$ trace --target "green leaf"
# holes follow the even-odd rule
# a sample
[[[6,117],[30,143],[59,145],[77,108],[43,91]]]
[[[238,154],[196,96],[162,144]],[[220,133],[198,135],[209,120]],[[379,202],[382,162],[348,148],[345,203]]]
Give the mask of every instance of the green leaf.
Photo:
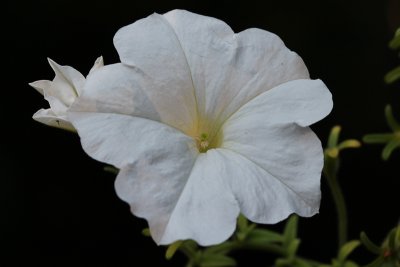
[[[361,146],[361,144],[358,140],[354,139],[349,139],[347,140],[346,140],[340,143],[338,147],[339,150],[350,148],[357,148]]]
[[[168,260],[170,260],[178,249],[182,245],[183,241],[179,240],[175,242],[168,246],[168,247],[165,254],[165,258]]]
[[[342,263],[335,259],[333,259],[332,262],[332,267],[342,267]]]
[[[399,79],[400,79],[400,66],[399,66],[394,69],[388,72],[384,77],[384,81],[389,84],[393,83]]]
[[[385,108],[385,116],[388,124],[391,129],[395,132],[400,131],[400,125],[394,117],[391,105],[386,105]]]
[[[379,255],[381,254],[382,250],[382,249],[371,241],[368,237],[365,232],[361,232],[360,237],[360,239],[362,243],[366,248],[368,250],[372,253]]]
[[[294,262],[294,266],[297,267],[314,267],[316,266],[304,260],[300,259],[296,259]]]
[[[236,233],[236,236],[238,240],[242,241],[246,239],[248,234],[256,227],[256,225],[252,223],[249,224],[248,220],[242,215],[239,215],[238,220],[238,229]]]
[[[292,261],[294,260],[299,246],[301,241],[300,239],[293,239],[289,245],[288,244],[287,251],[287,255],[288,259]]]
[[[284,238],[281,234],[270,230],[257,228],[253,230],[247,235],[247,240],[255,241],[259,241],[265,243],[271,243],[276,242],[280,243],[283,242]]]
[[[149,228],[146,228],[142,230],[142,235],[149,237],[151,236],[151,233]]]
[[[381,267],[384,262],[384,258],[383,257],[379,257],[372,262],[362,267]]]
[[[278,267],[286,267],[291,266],[291,261],[287,260],[289,259],[284,259],[280,258],[275,261],[275,266]]]
[[[395,242],[395,250],[400,252],[400,226],[398,226],[396,227]]]
[[[386,143],[390,141],[390,140],[394,138],[394,134],[392,133],[384,133],[382,134],[369,134],[364,136],[363,138],[363,142],[371,144],[375,144]]]
[[[400,27],[395,33],[394,37],[389,43],[389,47],[394,50],[400,48]]]
[[[226,254],[232,250],[234,247],[235,249],[235,243],[231,241],[226,241],[226,242],[213,246],[206,248],[204,252],[210,254]]]
[[[394,230],[393,228],[389,234],[388,241],[388,245],[390,250],[393,251],[395,250],[396,240],[396,228],[394,228]]]
[[[332,158],[337,158],[339,155],[339,148],[335,147],[333,148],[327,148],[325,151],[326,155]]]
[[[360,241],[356,240],[352,240],[343,245],[339,252],[338,256],[338,260],[342,263],[344,263],[347,258],[353,251],[356,248],[360,245]]]
[[[382,157],[384,160],[388,160],[394,150],[400,146],[400,138],[397,138],[393,139],[387,143],[382,152]]]
[[[232,267],[237,265],[235,260],[227,256],[219,254],[203,254],[199,265],[202,267]]]
[[[330,134],[328,138],[328,148],[333,148],[337,146],[340,133],[341,129],[341,126],[337,125],[331,129],[331,130]]]
[[[288,248],[291,243],[297,236],[298,217],[297,215],[291,215],[286,224],[285,227],[283,235],[284,236],[283,245],[287,250]]]
[[[352,261],[346,261],[344,265],[344,267],[359,267],[359,265]]]

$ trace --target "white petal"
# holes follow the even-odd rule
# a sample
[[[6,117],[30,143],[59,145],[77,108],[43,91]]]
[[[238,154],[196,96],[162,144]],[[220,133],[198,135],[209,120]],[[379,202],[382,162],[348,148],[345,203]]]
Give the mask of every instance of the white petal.
[[[221,179],[219,170],[222,163],[212,154],[199,154],[191,173],[186,171],[189,164],[180,165],[185,155],[175,158],[175,155],[158,165],[150,165],[146,159],[138,161],[135,165],[122,169],[116,180],[116,189],[119,196],[130,204],[133,213],[148,220],[153,238],[159,244],[169,244],[178,240],[192,239],[201,245],[210,245],[225,241],[232,233],[236,226],[236,219],[239,213],[239,208],[229,189],[229,185]]]
[[[123,65],[124,64],[113,64],[101,68],[89,75],[86,81],[83,94],[73,106],[73,110],[79,110],[89,112],[103,112],[129,115],[160,121],[187,133],[193,128],[196,121],[191,112],[192,106],[192,102],[187,102],[180,92],[173,89],[178,87],[165,88],[157,84],[144,73],[136,68]]]
[[[67,116],[66,113],[69,107],[61,100],[58,98],[51,95],[47,95],[45,91],[45,93],[44,98],[47,100],[50,106],[51,111],[58,117],[62,117],[62,116],[66,117]]]
[[[35,89],[41,94],[44,95],[44,92],[48,90],[49,90],[50,87],[52,82],[48,80],[38,80],[40,81],[36,81],[28,84],[31,86]]]
[[[203,118],[213,118],[215,124],[219,124],[244,104],[259,94],[287,81],[309,77],[308,71],[301,58],[295,53],[286,48],[281,39],[274,34],[260,29],[251,29],[235,34],[227,24],[214,18],[203,16],[180,10],[175,10],[163,15],[174,30],[187,59],[191,70],[193,82],[199,107],[199,112]]]
[[[230,190],[229,183],[231,172],[224,168],[226,163],[217,154],[214,150],[210,150],[205,154],[200,154],[197,159],[190,176],[170,217],[169,222],[163,237],[160,242],[162,244],[168,244],[177,240],[193,239],[200,245],[207,246],[220,243],[228,239],[232,234],[236,227],[236,220],[239,213],[239,209],[238,204]]]
[[[242,107],[230,118],[226,124],[231,124],[236,121],[236,125],[240,127],[241,118],[246,117],[249,123],[253,122],[253,127],[288,124],[295,123],[301,126],[308,126],[320,120],[329,114],[333,107],[332,96],[329,90],[321,80],[311,80],[306,79],[291,81],[278,86],[269,91],[262,93]]]
[[[90,74],[94,71],[95,71],[104,66],[104,61],[102,56],[101,56],[97,58],[93,66],[90,70],[89,73]]]
[[[302,216],[310,216],[314,214],[318,211],[320,197],[319,192],[319,179],[316,187],[311,192],[313,195],[313,202],[304,201],[301,195],[295,190],[299,189],[291,185],[284,183],[266,170],[239,153],[226,149],[214,149],[206,153],[214,153],[215,160],[221,164],[217,167],[220,171],[220,175],[229,186],[229,190],[232,192],[239,204],[241,213],[251,220],[258,223],[276,223],[288,217],[291,213],[295,212]]]
[[[244,104],[259,94],[280,84],[292,80],[309,77],[308,71],[300,57],[286,48],[278,36],[259,29],[252,29],[236,34],[223,22],[214,18],[202,16],[182,10],[174,10],[162,16],[155,14],[138,21],[119,30],[114,38],[114,43],[120,56],[122,63],[137,67],[164,90],[168,90],[174,95],[180,95],[184,102],[194,109],[188,112],[200,118],[197,132],[218,128],[224,120]],[[175,105],[180,105],[180,101],[176,100]]]
[[[305,216],[310,216],[318,211],[320,198],[320,179],[323,162],[323,154],[320,141],[308,127],[304,127],[321,119],[327,115],[332,108],[331,94],[321,81],[299,80],[283,84],[258,96],[245,105],[226,122],[223,127],[223,140],[222,147],[236,152],[246,158],[261,170],[264,170],[266,177],[273,177],[293,192],[287,202],[301,203],[297,206],[292,204],[284,214],[295,212]],[[255,211],[248,207],[241,211],[254,221],[271,223],[284,218],[283,213],[276,217],[271,215],[270,219],[266,218],[261,210]]]
[[[76,98],[80,93],[85,81],[85,77],[79,72],[73,68],[69,66],[63,66],[59,65],[51,59],[48,59],[50,65],[54,71],[56,75],[54,79],[51,87],[46,93],[59,99],[68,106],[72,104]]]
[[[116,181],[116,190],[120,198],[129,203],[134,214],[147,219],[151,228],[153,238],[160,244],[166,244],[182,238],[193,238],[203,244],[220,242],[231,234],[235,227],[235,221],[238,211],[237,206],[231,209],[230,205],[236,205],[233,197],[227,193],[219,178],[214,173],[218,166],[216,161],[203,159],[197,162],[192,172],[193,165],[198,154],[195,141],[175,129],[160,123],[146,119],[117,114],[74,112],[70,110],[69,118],[79,133],[84,150],[93,158],[116,166],[121,169]],[[188,214],[193,215],[192,220],[202,219],[211,222],[206,228],[200,222],[194,223],[187,218]]]
[[[189,67],[184,54],[173,30],[161,15],[155,14],[122,28],[117,32],[114,38],[114,44],[120,56],[121,62],[128,65],[136,67],[136,76],[141,73],[141,80],[145,79],[151,83],[145,89],[155,106],[160,107],[160,114],[166,117],[165,122],[176,127],[171,121],[177,119],[186,121],[186,116],[192,122],[197,120],[196,101]]]
[[[75,131],[74,127],[72,125],[66,118],[67,117],[59,117],[53,113],[54,112],[50,109],[41,109],[33,115],[33,119],[37,121],[47,125],[50,126],[67,130],[71,131]]]
[[[196,144],[192,138],[188,137],[177,130],[164,124],[150,120],[127,115],[106,113],[101,113],[78,111],[73,106],[68,113],[68,118],[77,130],[80,137],[82,145],[87,154],[97,160],[111,164],[119,168],[142,159],[153,157],[157,158],[161,161],[163,157],[174,156],[177,150],[183,155],[182,150],[193,151],[197,153]]]

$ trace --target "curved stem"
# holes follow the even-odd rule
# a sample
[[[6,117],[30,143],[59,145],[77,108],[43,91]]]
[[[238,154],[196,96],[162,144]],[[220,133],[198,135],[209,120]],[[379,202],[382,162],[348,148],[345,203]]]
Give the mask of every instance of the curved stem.
[[[338,183],[336,175],[333,173],[328,171],[324,171],[325,175],[327,179],[335,204],[337,212],[338,218],[338,246],[339,248],[343,246],[346,242],[347,240],[347,211],[343,193]]]

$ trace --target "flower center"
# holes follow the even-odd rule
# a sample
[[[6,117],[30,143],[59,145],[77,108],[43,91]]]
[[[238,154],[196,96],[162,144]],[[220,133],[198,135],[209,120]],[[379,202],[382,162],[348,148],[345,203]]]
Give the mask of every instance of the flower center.
[[[192,137],[196,143],[196,147],[200,153],[206,153],[210,149],[214,149],[220,147],[222,143],[223,137],[223,132],[219,124],[212,120],[203,118],[195,122],[193,126],[190,130],[186,132],[187,135]]]
[[[209,135],[206,133],[201,133],[199,137],[196,138],[197,144],[197,146],[199,150],[199,152],[203,153],[207,151],[210,145],[209,139]]]

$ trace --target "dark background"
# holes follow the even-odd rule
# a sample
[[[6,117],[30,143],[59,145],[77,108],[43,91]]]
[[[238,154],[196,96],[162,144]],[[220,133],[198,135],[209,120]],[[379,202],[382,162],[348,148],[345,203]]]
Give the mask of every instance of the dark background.
[[[1,121],[0,238],[0,266],[184,266],[183,257],[179,255],[170,262],[163,260],[164,248],[156,247],[152,240],[141,235],[141,229],[146,228],[146,223],[130,214],[128,206],[116,197],[113,186],[114,176],[102,170],[103,165],[89,158],[82,150],[76,135],[39,124],[31,119],[32,114],[48,104],[28,83],[40,79],[52,79],[54,75],[45,57],[50,57],[59,64],[72,66],[86,75],[96,58],[102,54],[106,64],[117,62],[118,56],[112,44],[113,35],[119,28],[154,12],[163,13],[177,7],[224,20],[237,32],[250,27],[258,27],[278,34],[289,48],[300,54],[306,63],[313,78],[322,78],[333,94],[335,106],[330,116],[312,127],[325,144],[331,126],[338,124],[343,126],[342,138],[360,138],[367,133],[388,131],[383,114],[384,104],[393,104],[395,114],[400,118],[400,83],[389,86],[383,83],[383,75],[400,62],[395,53],[386,47],[400,21],[400,0],[382,1],[342,0],[308,1],[212,1],[141,1],[127,0],[97,1],[37,0],[33,1],[7,1],[1,12],[3,20],[1,39],[2,47],[2,68]],[[340,181],[348,201],[351,238],[357,238],[360,231],[365,230],[373,240],[381,241],[389,230],[398,223],[400,213],[399,202],[400,179],[397,165],[400,159],[400,149],[385,163],[380,158],[381,146],[367,145],[360,149],[343,153]],[[311,219],[300,219],[301,255],[327,261],[336,254],[336,217],[328,189],[323,179],[323,196],[320,214]],[[236,255],[244,267],[249,260],[258,261],[250,266],[267,266],[269,256],[254,252],[241,252]],[[371,257],[360,248],[354,256],[364,264]],[[271,227],[278,230],[282,228],[282,223]],[[18,265],[26,260],[28,264]]]

